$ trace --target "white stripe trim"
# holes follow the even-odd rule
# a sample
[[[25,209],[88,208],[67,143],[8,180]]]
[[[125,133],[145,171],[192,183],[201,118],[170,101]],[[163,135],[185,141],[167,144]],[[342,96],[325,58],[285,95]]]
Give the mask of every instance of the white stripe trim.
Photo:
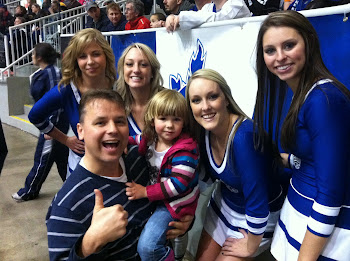
[[[255,224],[261,224],[268,221],[269,215],[267,217],[263,218],[259,218],[250,216],[246,214],[245,216],[246,216],[247,221]]]
[[[64,233],[52,232],[48,232],[47,234],[48,236],[52,236],[67,237],[79,237],[83,235],[85,233],[73,234]]]
[[[315,201],[312,206],[313,210],[321,214],[328,216],[338,216],[338,215],[340,211],[340,207],[333,207],[325,206],[320,204]]]
[[[310,216],[308,220],[308,225],[310,228],[311,229],[316,232],[327,236],[331,234],[332,233],[335,226],[335,224],[331,225],[323,223],[320,222],[314,219]]]

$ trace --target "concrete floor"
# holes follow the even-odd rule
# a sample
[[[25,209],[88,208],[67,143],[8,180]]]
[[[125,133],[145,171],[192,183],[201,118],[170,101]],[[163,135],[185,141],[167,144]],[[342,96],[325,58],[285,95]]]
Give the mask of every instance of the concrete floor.
[[[31,168],[33,163],[33,157],[36,145],[37,138],[16,128],[3,124],[4,131],[9,152],[5,161],[3,169],[0,178],[0,261],[14,261],[31,260],[40,261],[49,260],[47,246],[47,242],[45,220],[46,213],[52,199],[62,184],[62,182],[55,167],[53,167],[46,181],[43,186],[39,197],[35,200],[21,203],[17,203],[11,198],[11,194],[18,191],[24,184],[25,179]]]
[[[16,203],[11,197],[11,194],[18,191],[24,184],[25,179],[31,168],[33,163],[33,159],[37,138],[16,128],[3,124],[4,131],[9,152],[6,159],[0,178],[0,261],[44,261],[49,260],[47,246],[47,242],[45,220],[46,213],[52,199],[63,183],[61,182],[55,164],[50,173],[41,190],[39,197],[34,200],[20,203]],[[192,230],[190,242],[195,243],[200,234],[201,229],[196,223]],[[268,250],[256,259],[262,261],[269,261],[274,260]],[[186,255],[183,261],[193,261],[192,255]],[[194,252],[193,247],[190,248],[191,252]],[[196,220],[200,220],[199,215]]]

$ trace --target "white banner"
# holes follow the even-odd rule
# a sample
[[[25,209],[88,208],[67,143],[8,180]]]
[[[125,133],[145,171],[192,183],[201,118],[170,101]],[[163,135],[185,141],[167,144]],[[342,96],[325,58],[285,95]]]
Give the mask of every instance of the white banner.
[[[257,83],[255,69],[255,52],[256,38],[261,22],[253,22],[242,25],[227,25],[216,27],[201,28],[183,31],[179,31],[173,34],[169,34],[163,30],[156,32],[156,48],[157,56],[161,64],[161,73],[165,82],[164,86],[170,88],[179,90],[178,86],[174,86],[174,82],[182,83],[180,88],[183,89],[192,73],[191,68],[209,68],[218,71],[226,80],[231,88],[233,96],[240,107],[250,116],[252,116],[255,102]]]

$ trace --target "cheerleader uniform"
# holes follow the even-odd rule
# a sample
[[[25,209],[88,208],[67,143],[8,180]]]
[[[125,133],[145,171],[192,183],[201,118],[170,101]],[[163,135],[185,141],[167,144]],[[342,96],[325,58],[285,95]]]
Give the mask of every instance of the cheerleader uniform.
[[[307,230],[315,235],[329,238],[318,260],[350,260],[350,189],[350,123],[348,119],[350,112],[350,102],[340,90],[335,87],[331,81],[326,79],[315,83],[307,95],[303,104],[300,109],[296,123],[295,144],[290,151],[300,160],[294,166],[287,197],[283,206],[271,247],[272,254],[278,260],[297,260],[303,239]]]
[[[202,150],[200,154],[206,167],[212,178],[219,180],[220,184],[213,193],[209,205],[204,227],[207,232],[221,247],[227,238],[244,238],[238,229],[244,229],[255,235],[265,234],[254,257],[266,250],[270,245],[274,228],[278,219],[279,212],[283,202],[283,198],[281,186],[272,177],[271,158],[258,152],[254,149],[253,138],[253,123],[249,120],[244,120],[239,126],[236,122],[232,128],[222,163],[219,165],[215,163],[211,148],[210,139],[210,132],[206,131],[205,138],[205,144],[201,145]],[[232,139],[236,128],[237,128],[234,138]]]

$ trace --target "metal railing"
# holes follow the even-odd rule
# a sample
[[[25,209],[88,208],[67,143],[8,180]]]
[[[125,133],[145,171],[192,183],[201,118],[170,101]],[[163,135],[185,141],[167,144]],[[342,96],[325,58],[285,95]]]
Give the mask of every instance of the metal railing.
[[[75,8],[53,14],[47,16],[14,26],[9,27],[9,37],[4,37],[4,41],[6,61],[6,67],[2,69],[0,67],[0,80],[4,80],[4,76],[17,75],[15,70],[32,63],[31,58],[32,49],[38,42],[48,42],[59,52],[61,51],[60,36],[62,34],[74,34],[80,30],[83,29],[86,22],[87,14],[83,5]],[[123,13],[125,13],[125,4],[126,0],[115,0],[116,3],[120,5]],[[9,4],[16,3],[14,8],[18,5],[20,1],[11,1],[5,0]],[[97,2],[101,8],[105,7],[104,0]]]

